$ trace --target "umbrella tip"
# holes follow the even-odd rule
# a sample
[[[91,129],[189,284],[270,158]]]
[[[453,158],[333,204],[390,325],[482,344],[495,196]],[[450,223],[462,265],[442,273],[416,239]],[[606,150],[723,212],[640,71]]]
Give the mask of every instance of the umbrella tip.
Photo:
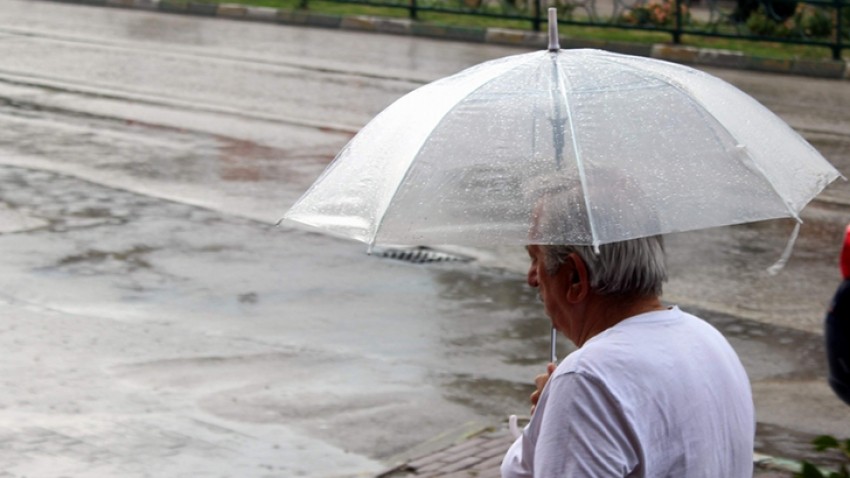
[[[548,51],[552,52],[556,52],[560,50],[558,30],[557,13],[557,9],[551,6],[548,10],[548,24],[549,42]]]

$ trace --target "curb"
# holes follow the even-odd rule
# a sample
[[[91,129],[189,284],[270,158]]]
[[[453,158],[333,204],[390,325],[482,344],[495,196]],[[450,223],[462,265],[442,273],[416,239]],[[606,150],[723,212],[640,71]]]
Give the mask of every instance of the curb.
[[[801,470],[802,465],[800,461],[767,455],[759,453],[754,453],[754,467],[756,470],[760,469],[768,471],[775,471],[775,472],[792,474]]]
[[[237,4],[216,4],[174,0],[48,0],[62,3],[144,10],[241,20],[401,35],[522,47],[545,48],[549,45],[546,33],[500,28],[484,28],[462,27],[420,23],[413,20],[367,16],[340,16],[262,7],[254,7]],[[840,60],[776,59],[745,55],[741,52],[667,44],[644,44],[561,38],[560,43],[565,49],[582,48],[592,48],[691,65],[737,69],[831,79],[850,79],[850,62]]]
[[[392,461],[390,466],[377,474],[374,478],[405,478],[420,477],[425,478],[448,477],[467,477],[478,476],[484,478],[499,476],[500,465],[506,451],[514,440],[506,428],[506,424],[502,423],[498,425],[473,429],[461,435],[455,434],[454,438],[449,440],[443,437],[405,453],[403,458]],[[801,462],[754,452],[753,457],[753,478],[790,478],[801,469]]]

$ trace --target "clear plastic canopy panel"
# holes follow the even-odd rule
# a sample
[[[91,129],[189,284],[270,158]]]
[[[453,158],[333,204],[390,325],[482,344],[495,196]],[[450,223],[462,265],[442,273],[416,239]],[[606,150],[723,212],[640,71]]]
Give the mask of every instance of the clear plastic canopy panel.
[[[371,243],[422,245],[602,244],[643,236],[793,216],[839,174],[825,159],[786,124],[753,99],[723,81],[692,69],[664,62],[592,50],[526,53],[485,63],[416,90],[384,110],[357,135],[284,218],[335,234]]]

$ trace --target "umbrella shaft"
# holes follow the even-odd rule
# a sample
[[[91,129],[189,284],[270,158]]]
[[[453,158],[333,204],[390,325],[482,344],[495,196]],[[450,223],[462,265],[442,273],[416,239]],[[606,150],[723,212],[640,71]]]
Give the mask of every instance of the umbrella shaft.
[[[552,363],[557,363],[556,345],[557,339],[557,332],[553,325],[551,332],[551,338],[550,361]]]

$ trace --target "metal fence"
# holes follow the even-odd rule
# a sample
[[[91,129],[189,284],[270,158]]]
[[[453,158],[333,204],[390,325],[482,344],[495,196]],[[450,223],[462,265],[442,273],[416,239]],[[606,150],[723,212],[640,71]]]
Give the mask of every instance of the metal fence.
[[[559,12],[559,23],[565,25],[650,31],[670,34],[674,43],[681,43],[683,35],[774,42],[816,46],[829,48],[835,60],[841,59],[842,50],[850,48],[850,0],[517,0],[325,0],[336,2],[403,9],[407,10],[411,19],[417,19],[420,12],[431,12],[460,15],[471,15],[529,22],[532,29],[539,31],[545,19],[545,12],[548,7],[556,7]],[[301,7],[307,7],[309,0],[301,0]]]

